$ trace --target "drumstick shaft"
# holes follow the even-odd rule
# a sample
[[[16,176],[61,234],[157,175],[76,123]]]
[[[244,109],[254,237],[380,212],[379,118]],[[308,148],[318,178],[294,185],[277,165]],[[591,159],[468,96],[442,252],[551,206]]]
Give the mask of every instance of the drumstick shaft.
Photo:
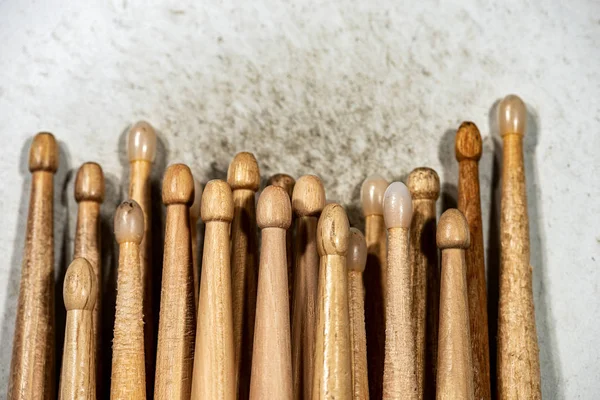
[[[348,282],[349,294],[349,307],[350,329],[351,351],[351,360],[353,371],[353,400],[369,400],[369,392],[367,366],[367,357],[366,337],[364,317],[364,304],[365,296],[363,280],[363,273],[356,271],[349,271],[349,278]]]

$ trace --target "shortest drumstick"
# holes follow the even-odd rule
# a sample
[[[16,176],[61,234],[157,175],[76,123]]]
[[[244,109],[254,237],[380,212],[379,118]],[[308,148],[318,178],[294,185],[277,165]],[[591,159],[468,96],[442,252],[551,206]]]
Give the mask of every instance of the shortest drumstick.
[[[92,325],[92,315],[98,292],[95,274],[90,263],[85,258],[75,258],[67,270],[64,281],[63,292],[64,301],[67,312],[64,347],[59,396],[59,400],[80,399],[96,399],[96,389],[92,378],[95,368],[95,354],[93,348],[94,341]]]
[[[203,190],[203,186],[198,180],[194,179],[194,199],[189,211],[190,215],[191,245],[193,268],[194,290],[194,306],[197,308],[198,302],[200,279],[200,268],[198,239],[197,235],[198,231],[198,222],[200,217],[201,201]]]

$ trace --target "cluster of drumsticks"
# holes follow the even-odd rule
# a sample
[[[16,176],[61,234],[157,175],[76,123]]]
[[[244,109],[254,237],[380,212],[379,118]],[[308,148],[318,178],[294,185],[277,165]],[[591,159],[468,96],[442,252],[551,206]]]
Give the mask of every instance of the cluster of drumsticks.
[[[114,216],[114,236],[119,245],[110,394],[112,399],[175,399],[179,400],[288,399],[489,399],[494,389],[500,399],[536,399],[541,397],[538,349],[534,315],[522,144],[526,118],[525,104],[513,94],[499,104],[499,128],[504,141],[502,182],[500,272],[497,368],[497,388],[491,388],[487,310],[478,165],[482,150],[481,134],[473,123],[463,122],[456,134],[456,156],[459,163],[458,208],[444,211],[436,227],[436,202],[441,187],[437,173],[429,168],[416,168],[405,183],[389,183],[377,176],[365,180],[361,193],[365,222],[365,235],[350,226],[344,207],[326,201],[324,186],[318,176],[306,175],[296,180],[285,174],[274,175],[255,203],[260,184],[259,164],[251,153],[238,153],[230,165],[226,181],[212,179],[202,189],[187,166],[178,163],[168,167],[163,177],[162,198],[166,211],[160,313],[150,307],[150,205],[149,178],[156,146],[156,132],[144,121],[130,128],[128,153],[131,165],[129,199],[118,206]],[[54,364],[53,177],[58,165],[57,145],[52,134],[40,133],[33,140],[28,164],[33,176],[9,387],[9,399],[48,399],[54,396]],[[87,163],[80,168],[75,182],[75,197],[79,205],[74,257],[64,279],[63,294],[67,312],[59,391],[59,399],[96,399],[99,322],[98,313],[101,306],[98,217],[104,194],[104,175],[99,164]],[[196,228],[199,216],[205,225],[202,259],[200,264]],[[150,329],[158,320],[158,336]],[[261,229],[260,252],[257,227]]]

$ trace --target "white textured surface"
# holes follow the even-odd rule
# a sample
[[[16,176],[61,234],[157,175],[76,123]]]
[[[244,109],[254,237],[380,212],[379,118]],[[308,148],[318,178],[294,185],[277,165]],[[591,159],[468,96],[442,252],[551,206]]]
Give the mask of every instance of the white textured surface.
[[[31,136],[39,130],[51,130],[61,142],[62,155],[56,186],[56,268],[63,268],[69,257],[76,209],[72,194],[73,171],[85,160],[100,161],[108,178],[108,198],[104,211],[107,221],[127,181],[123,131],[137,119],[146,118],[160,130],[162,142],[160,165],[177,161],[188,163],[201,181],[224,176],[229,160],[240,149],[255,152],[264,177],[280,171],[292,174],[316,173],[322,176],[329,196],[350,206],[351,220],[361,226],[356,208],[361,180],[377,171],[391,180],[404,177],[413,167],[428,165],[439,171],[445,193],[454,193],[457,171],[453,150],[454,131],[464,118],[476,122],[484,135],[484,154],[481,167],[486,246],[494,242],[493,225],[489,223],[493,187],[498,183],[493,171],[496,134],[491,111],[497,99],[512,91],[527,101],[530,117],[526,154],[534,283],[544,398],[591,399],[600,394],[600,351],[598,344],[600,234],[599,127],[600,3],[578,0],[567,2],[412,2],[408,7],[395,0],[313,2],[302,0],[286,3],[274,0],[206,2],[170,1],[151,7],[142,1],[41,2],[0,0],[0,181],[2,185],[0,224],[0,311],[2,315],[0,357],[0,393],[6,392],[29,189],[26,157]],[[489,259],[497,257],[490,245]]]

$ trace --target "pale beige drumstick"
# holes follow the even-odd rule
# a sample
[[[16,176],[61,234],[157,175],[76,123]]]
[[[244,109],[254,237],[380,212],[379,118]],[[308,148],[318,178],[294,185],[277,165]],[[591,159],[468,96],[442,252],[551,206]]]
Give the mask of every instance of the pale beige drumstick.
[[[233,307],[233,320],[236,372],[236,384],[239,399],[246,399],[249,395],[252,351],[254,331],[258,271],[257,264],[258,258],[255,195],[260,186],[260,173],[258,164],[253,154],[246,152],[239,152],[233,159],[228,169],[227,180],[233,192],[234,214],[231,229],[231,260]]]
[[[271,399],[292,400],[292,374],[288,288],[287,282],[286,231],[291,226],[291,206],[289,195],[281,187],[269,186],[260,195],[257,206],[257,223],[261,231],[261,245],[255,331],[253,351],[250,396],[250,400]]]
[[[529,226],[523,153],[523,136],[525,132],[527,110],[522,100],[513,94],[503,99],[498,106],[498,117],[500,132],[503,139],[503,161],[501,198],[500,247],[501,252],[498,331],[498,399],[541,399],[539,352],[535,321],[534,303],[532,287],[532,269],[529,263],[530,257]]]
[[[412,318],[415,324],[416,352],[416,365],[418,397],[430,399],[435,397],[435,384],[437,355],[439,304],[439,272],[437,246],[435,241],[436,229],[436,204],[440,191],[440,183],[438,175],[432,168],[416,168],[408,175],[407,184],[413,200],[413,214],[410,233],[410,262],[412,266],[412,275],[413,299]]]
[[[96,390],[94,376],[96,355],[94,351],[95,339],[93,328],[93,312],[98,293],[96,273],[90,263],[84,258],[75,258],[67,270],[64,281],[63,292],[64,301],[66,310],[66,325],[59,394],[59,400],[76,400],[83,399],[90,400],[96,398]]]
[[[469,229],[464,215],[456,209],[450,209],[442,214],[437,228],[436,239],[442,254],[440,296],[439,335],[437,373],[437,381],[436,400],[448,400],[461,399],[470,400],[474,399],[473,374],[472,368],[468,310],[465,253],[465,249],[469,247]]]
[[[185,164],[175,164],[168,167],[163,178],[162,196],[166,211],[164,256],[162,281],[156,366],[154,399],[175,400],[189,400],[191,392],[191,384],[196,323],[194,300],[194,288],[191,253],[189,207],[194,199],[194,181],[190,170]]]
[[[364,314],[364,304],[365,296],[363,278],[367,257],[367,248],[364,236],[358,229],[354,227],[350,229],[349,245],[347,257],[348,273],[349,303],[350,331],[352,371],[353,400],[368,400],[369,396],[367,363],[367,357],[366,338]]]
[[[201,201],[203,189],[202,184],[194,178],[194,200],[189,210],[190,218],[192,260],[194,285],[194,306],[196,309],[198,302],[200,279],[200,271],[201,267],[199,258],[198,228],[198,223],[200,216]]]
[[[364,274],[365,292],[365,318],[367,341],[367,352],[370,398],[379,400],[382,396],[382,392],[385,346],[385,308],[384,304],[386,285],[385,280],[387,252],[387,233],[383,218],[383,195],[388,186],[388,182],[379,175],[374,175],[364,181],[361,188],[361,199],[365,223],[365,237],[368,251],[367,264]]]
[[[201,217],[205,224],[205,235],[197,319],[195,350],[192,385],[192,400],[204,400],[208,399],[229,400],[236,399],[234,359],[231,278],[230,265],[229,234],[230,224],[233,218],[233,204],[232,191],[226,182],[219,180],[211,180],[205,185],[201,205]]]
[[[79,168],[75,182],[75,198],[78,203],[78,209],[73,258],[83,257],[90,263],[95,276],[98,287],[98,293],[101,293],[102,273],[101,269],[100,248],[100,206],[104,199],[105,187],[104,176],[101,166],[92,162],[86,162]],[[94,353],[96,363],[99,358],[98,353],[100,342],[100,333],[98,327],[100,317],[101,297],[97,296],[93,312],[93,342],[91,347]],[[99,366],[95,364],[92,373],[92,387],[96,387],[96,376]]]
[[[387,277],[386,328],[385,352],[383,386],[383,399],[418,399],[416,368],[416,351],[412,310],[411,266],[409,259],[409,230],[413,213],[412,199],[407,187],[402,182],[393,182],[387,189],[384,195],[384,218],[388,233]]]
[[[470,332],[473,365],[475,398],[486,400],[491,399],[487,303],[481,206],[478,163],[482,153],[482,140],[477,126],[471,122],[463,122],[456,133],[455,152],[459,167],[458,190],[458,208],[464,215],[468,223],[470,234],[470,244],[465,253],[469,310]]]
[[[49,133],[39,133],[34,137],[29,154],[29,169],[32,173],[29,210],[27,222],[25,247],[21,269],[20,289],[16,312],[17,316],[16,320],[7,399],[12,400],[24,400],[47,399],[55,394],[55,364],[54,263],[53,212],[53,178],[58,166],[58,147],[53,135]]]
[[[140,266],[140,244],[144,236],[144,215],[140,206],[133,200],[127,200],[119,205],[115,213],[114,222],[115,239],[119,245],[119,260],[117,274],[117,290],[113,345],[111,385],[111,400],[129,400],[146,399],[146,392],[144,347],[143,291],[141,281]]]
[[[146,377],[148,396],[152,397],[154,377],[155,353],[155,328],[156,324],[152,302],[152,295],[155,279],[159,278],[152,265],[152,239],[151,230],[152,224],[151,213],[152,209],[151,196],[150,175],[156,152],[157,140],[154,128],[148,123],[144,121],[138,121],[130,130],[128,136],[128,156],[130,163],[130,174],[129,197],[137,202],[143,211],[145,231],[140,248],[141,266],[141,283],[143,292],[144,318],[145,357],[147,377]]]
[[[318,290],[318,304],[314,358],[314,368],[312,400],[336,399],[352,399],[351,360],[348,291],[348,277],[346,259],[349,241],[349,222],[345,211],[341,205],[332,203],[325,206],[318,222],[317,233],[317,246],[320,257],[320,266]]]

